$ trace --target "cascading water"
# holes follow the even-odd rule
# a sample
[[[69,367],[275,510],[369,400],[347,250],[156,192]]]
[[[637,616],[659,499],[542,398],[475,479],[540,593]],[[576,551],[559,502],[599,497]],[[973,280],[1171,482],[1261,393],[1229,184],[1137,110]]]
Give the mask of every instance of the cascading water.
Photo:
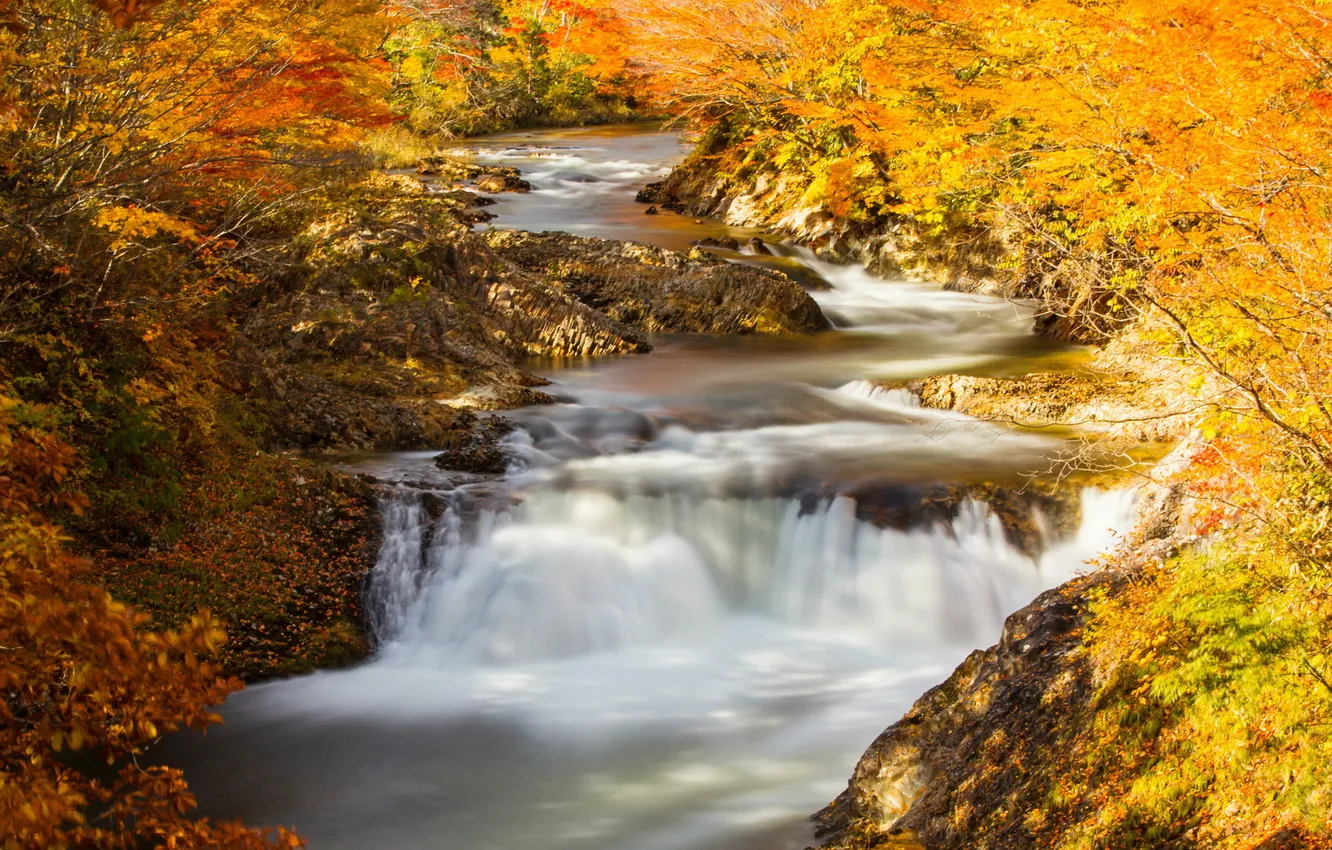
[[[1113,542],[1103,522],[1121,525],[1132,500],[1107,495],[1091,489],[1083,495],[1084,528],[1036,561],[1012,547],[997,517],[982,502],[963,501],[952,523],[901,531],[859,520],[851,498],[717,498],[694,494],[614,495],[593,490],[553,490],[532,494],[510,510],[479,512],[465,535],[459,509],[449,506],[438,519],[428,520],[410,492],[386,501],[386,538],[370,587],[384,663],[440,665],[526,661],[616,650],[664,639],[715,631],[725,616],[747,615],[792,625],[900,642],[984,643],[996,636],[1005,616]]]
[[[1029,309],[870,275],[787,251],[831,288],[815,296],[841,330],[814,340],[684,338],[658,341],[656,353],[551,372],[560,404],[509,413],[518,427],[504,445],[513,467],[501,482],[435,471],[428,452],[380,456],[357,468],[385,480],[383,541],[366,596],[378,653],[363,667],[250,688],[227,703],[225,726],[177,754],[208,814],[295,825],[316,847],[700,850],[803,847],[811,840],[802,819],[839,792],[857,757],[872,738],[973,649],[994,642],[1007,614],[1084,567],[1129,526],[1133,494],[1086,490],[1072,522],[1032,510],[1025,544],[987,503],[945,493],[960,482],[1012,480],[1045,467],[1061,448],[1057,440],[922,407],[909,391],[882,385],[951,370],[1011,369],[1052,352],[1032,335]],[[517,163],[537,188],[531,197],[500,200],[500,223],[651,240],[674,248],[723,228],[671,216],[644,217],[631,200],[636,184],[661,172],[680,151],[672,137],[600,130],[496,141],[489,155]]]

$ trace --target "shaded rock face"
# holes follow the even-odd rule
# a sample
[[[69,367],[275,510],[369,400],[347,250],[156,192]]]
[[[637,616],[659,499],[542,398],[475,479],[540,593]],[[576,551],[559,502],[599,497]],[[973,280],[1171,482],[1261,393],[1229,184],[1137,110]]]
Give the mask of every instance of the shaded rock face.
[[[781,273],[732,264],[699,251],[686,255],[643,244],[592,239],[563,233],[492,232],[485,239],[501,258],[534,275],[542,275],[554,288],[618,322],[652,333],[683,332],[714,334],[772,334],[813,332],[829,326],[817,305],[800,286]]]
[[[998,520],[1010,545],[1029,557],[1038,558],[1049,545],[1063,541],[1075,534],[1081,520],[1080,488],[1071,485],[1051,484],[1047,486],[1029,484],[1022,489],[992,484],[875,485],[849,492],[856,501],[858,519],[880,527],[904,531],[921,528],[938,527],[951,528],[965,500],[984,502]]]

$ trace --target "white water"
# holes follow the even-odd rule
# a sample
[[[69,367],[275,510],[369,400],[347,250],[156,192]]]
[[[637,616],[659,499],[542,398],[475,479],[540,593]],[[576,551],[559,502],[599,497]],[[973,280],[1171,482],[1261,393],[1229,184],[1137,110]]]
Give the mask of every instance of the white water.
[[[385,478],[435,482],[436,516],[419,489],[399,487],[384,496],[385,535],[367,598],[381,650],[363,667],[250,688],[227,703],[227,726],[173,746],[208,814],[295,825],[318,848],[739,850],[806,846],[805,818],[839,792],[861,751],[926,689],[942,680],[969,651],[996,641],[1005,616],[1111,547],[1132,512],[1132,494],[1085,491],[1079,528],[1064,537],[1051,530],[1035,558],[1015,549],[987,505],[965,500],[945,517],[923,514],[904,530],[873,524],[872,493],[910,509],[943,484],[1038,470],[1061,446],[1054,440],[923,408],[909,391],[865,380],[904,380],[946,370],[998,368],[1038,353],[1027,312],[1013,305],[870,276],[800,257],[834,287],[816,297],[844,330],[813,340],[662,340],[654,354],[552,372],[561,405],[518,412],[507,446],[514,467],[501,485],[436,473],[426,452],[377,457],[359,467]],[[515,151],[538,192],[500,202],[501,222],[610,235],[715,235],[716,228],[664,215],[643,220],[625,194],[662,169],[677,149],[668,137],[550,134],[557,144],[595,141],[595,150]]]
[[[374,575],[383,617],[381,664],[449,667],[481,663],[516,663],[615,651],[669,639],[716,635],[734,615],[878,643],[977,645],[992,641],[1008,614],[1114,543],[1111,528],[1122,525],[1132,501],[1091,490],[1084,494],[1084,522],[1079,534],[1035,562],[1009,545],[1000,524],[984,503],[964,501],[951,525],[899,531],[857,520],[855,502],[840,496],[805,504],[794,498],[729,499],[685,494],[642,496],[577,490],[541,492],[506,512],[481,511],[467,536],[454,508],[429,524],[407,493],[389,501],[384,510],[389,534]]]

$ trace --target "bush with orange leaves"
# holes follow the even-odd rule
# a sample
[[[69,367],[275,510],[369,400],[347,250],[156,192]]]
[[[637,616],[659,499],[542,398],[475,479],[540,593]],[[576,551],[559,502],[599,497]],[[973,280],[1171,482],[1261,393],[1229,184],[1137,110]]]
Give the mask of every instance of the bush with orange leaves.
[[[240,684],[219,678],[207,660],[224,640],[224,632],[205,610],[177,631],[147,632],[144,617],[116,602],[89,578],[90,564],[69,552],[67,538],[51,517],[84,510],[85,499],[66,486],[75,459],[72,447],[28,422],[30,410],[0,396],[0,831],[5,847],[67,847],[134,848],[145,846],[254,848],[301,845],[299,838],[284,830],[268,834],[233,822],[217,823],[189,816],[196,803],[177,769],[141,766],[135,758],[161,735],[186,727],[203,728],[219,718],[209,710]]]

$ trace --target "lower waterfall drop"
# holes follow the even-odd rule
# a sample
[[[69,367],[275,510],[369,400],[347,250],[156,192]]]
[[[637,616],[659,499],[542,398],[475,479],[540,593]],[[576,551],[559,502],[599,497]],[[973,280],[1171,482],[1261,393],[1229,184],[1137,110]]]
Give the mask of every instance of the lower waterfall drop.
[[[1042,591],[1070,577],[1113,543],[1114,528],[1126,528],[1133,495],[1089,489],[1082,494],[1083,525],[1067,540],[1051,540],[1036,560],[1012,546],[998,517],[983,502],[963,501],[951,522],[902,530],[878,527],[857,517],[853,499],[723,498],[680,492],[649,496],[577,490],[537,490],[507,509],[477,511],[464,532],[459,503],[450,504],[437,519],[428,520],[416,495],[406,491],[384,502],[386,537],[371,582],[370,601],[385,664],[510,663],[618,650],[659,640],[705,635],[729,616],[753,616],[794,627],[815,627],[879,642],[932,642],[979,645],[997,636],[1006,615]]]

